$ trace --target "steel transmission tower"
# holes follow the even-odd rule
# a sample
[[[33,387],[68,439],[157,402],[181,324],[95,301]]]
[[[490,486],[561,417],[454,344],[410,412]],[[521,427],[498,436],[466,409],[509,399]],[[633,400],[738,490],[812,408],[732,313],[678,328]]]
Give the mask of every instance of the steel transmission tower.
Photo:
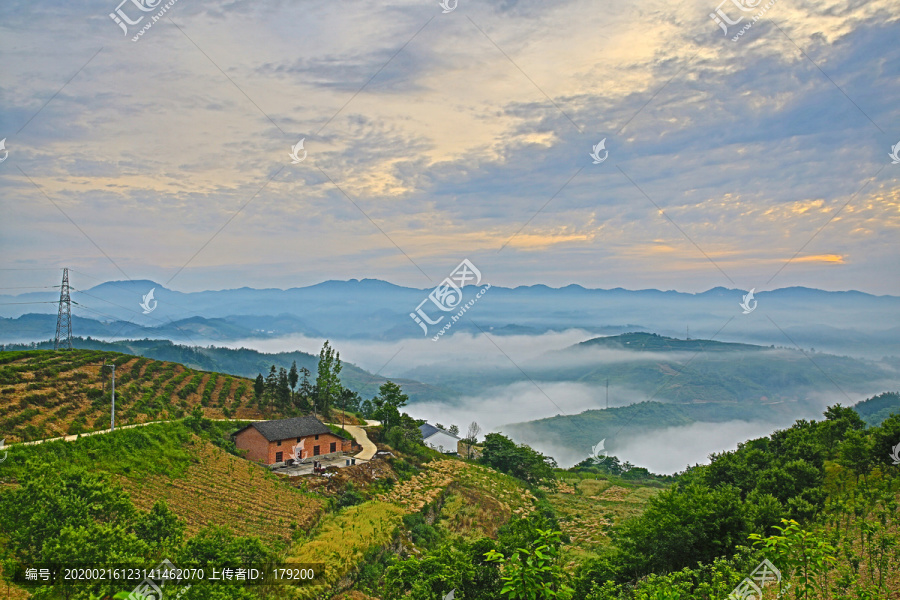
[[[68,269],[64,267],[60,295],[54,350],[59,350],[62,336],[62,343],[68,349],[72,349],[71,307]]]

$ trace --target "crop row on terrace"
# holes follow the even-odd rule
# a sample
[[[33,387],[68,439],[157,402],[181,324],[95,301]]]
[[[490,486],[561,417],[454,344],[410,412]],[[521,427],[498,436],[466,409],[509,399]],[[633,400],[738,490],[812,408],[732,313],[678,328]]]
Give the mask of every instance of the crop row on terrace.
[[[111,399],[109,369],[102,369],[102,363],[116,364],[116,424],[128,424],[183,417],[197,406],[202,406],[205,416],[212,418],[259,418],[263,416],[249,403],[252,399],[252,382],[243,378],[187,369],[180,364],[102,351],[78,350],[61,352],[35,350],[0,353],[0,431],[9,443],[88,432],[109,427]]]
[[[606,479],[594,479],[562,478],[554,488],[545,488],[549,502],[558,515],[558,521],[562,532],[571,539],[566,551],[571,559],[593,556],[611,543],[609,535],[613,525],[643,512],[648,499],[660,491],[656,488],[646,487],[624,487],[614,484]]]
[[[188,533],[193,534],[210,524],[227,526],[240,535],[257,536],[272,547],[284,547],[290,540],[295,529],[309,530],[325,510],[323,501],[284,484],[263,467],[226,453],[208,442],[197,442],[190,450],[196,462],[176,477],[162,476],[141,479],[122,476],[119,481],[129,492],[136,506],[147,510],[159,499],[165,499],[170,508],[186,522]]]
[[[367,550],[385,546],[392,540],[395,530],[402,522],[402,515],[406,512],[402,507],[384,502],[370,501],[344,510],[337,514],[330,515],[323,520],[312,538],[293,547],[287,559],[288,565],[321,564],[316,585],[301,586],[290,588],[291,597],[297,600],[309,600],[320,597],[333,586],[354,570],[362,562]]]

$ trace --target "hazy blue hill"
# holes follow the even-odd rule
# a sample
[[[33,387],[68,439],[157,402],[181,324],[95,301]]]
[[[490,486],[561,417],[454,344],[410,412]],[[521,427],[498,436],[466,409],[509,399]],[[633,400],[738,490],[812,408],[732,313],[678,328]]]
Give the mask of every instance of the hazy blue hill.
[[[871,398],[870,398],[855,405],[854,408],[866,422],[870,426],[875,426],[879,425],[892,414],[896,414],[900,413],[900,395],[896,392],[887,392]]]
[[[613,405],[617,404],[615,394],[624,393],[629,399],[662,401],[686,404],[717,403],[721,404],[746,403],[745,412],[761,403],[805,401],[813,395],[839,393],[843,390],[870,393],[875,385],[888,389],[900,384],[899,371],[885,364],[816,352],[699,339],[683,340],[647,333],[629,333],[594,339],[520,363],[518,368],[499,368],[491,364],[467,366],[466,377],[461,379],[453,369],[438,369],[431,366],[415,368],[405,372],[404,376],[471,395],[490,393],[490,388],[529,381],[556,382],[575,382],[596,388],[599,397],[608,380],[613,392]]]
[[[635,332],[613,336],[596,338],[579,343],[573,348],[606,348],[622,350],[662,352],[676,352],[680,351],[695,352],[724,352],[765,350],[765,347],[749,344],[721,342],[712,340],[680,339],[663,336],[653,333]]]
[[[747,411],[745,407],[739,404],[676,405],[658,402],[644,402],[630,406],[605,410],[590,410],[574,415],[563,415],[521,423],[513,423],[502,427],[502,431],[522,443],[535,443],[548,442],[573,451],[588,454],[588,450],[602,439],[606,440],[606,449],[614,456],[618,442],[653,434],[653,430],[690,425],[694,423],[718,423],[738,420],[776,422],[780,419],[789,422],[797,409],[796,404],[767,404],[764,410]],[[870,426],[878,425],[892,414],[900,414],[900,393],[887,392],[858,403],[853,407]]]
[[[769,420],[782,416],[789,419],[796,407],[780,405],[768,407],[766,411],[749,413],[737,404],[695,405],[679,405],[650,401],[617,408],[585,411],[575,415],[559,415],[543,419],[505,425],[500,429],[522,443],[532,443],[547,441],[572,450],[587,450],[602,439],[608,440],[606,448],[615,453],[615,439],[633,438],[663,428],[683,426],[698,422],[716,423],[737,420]]]

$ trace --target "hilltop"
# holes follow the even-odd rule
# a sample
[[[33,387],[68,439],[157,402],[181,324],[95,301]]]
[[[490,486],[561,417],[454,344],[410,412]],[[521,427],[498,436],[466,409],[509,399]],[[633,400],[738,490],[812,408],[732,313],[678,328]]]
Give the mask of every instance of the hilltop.
[[[571,347],[570,349],[580,349],[603,348],[636,351],[663,352],[676,352],[680,351],[697,352],[719,352],[758,351],[767,349],[762,346],[752,344],[723,342],[713,340],[695,339],[681,339],[663,336],[654,333],[640,332],[630,332],[624,334],[590,339]]]

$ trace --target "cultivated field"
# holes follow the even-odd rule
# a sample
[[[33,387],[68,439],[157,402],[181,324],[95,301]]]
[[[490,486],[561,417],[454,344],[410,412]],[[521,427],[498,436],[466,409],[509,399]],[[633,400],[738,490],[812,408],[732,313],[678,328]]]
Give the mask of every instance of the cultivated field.
[[[112,352],[81,350],[62,352],[35,350],[4,353],[0,365],[0,428],[8,443],[83,433],[110,427],[110,369],[102,369],[104,363],[116,364],[116,423],[121,425],[184,417],[199,405],[207,418],[259,419],[264,417],[252,403],[254,383],[249,379],[190,369],[176,363],[159,361]]]

